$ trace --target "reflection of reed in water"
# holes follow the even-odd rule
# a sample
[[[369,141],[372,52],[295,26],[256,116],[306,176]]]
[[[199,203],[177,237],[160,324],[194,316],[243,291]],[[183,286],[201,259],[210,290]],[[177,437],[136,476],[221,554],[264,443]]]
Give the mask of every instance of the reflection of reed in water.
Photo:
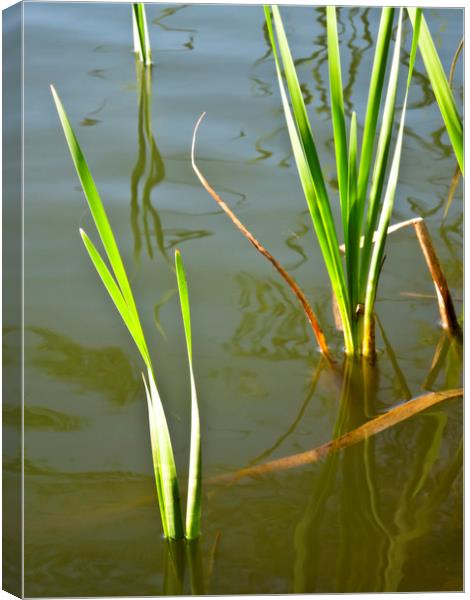
[[[137,393],[141,387],[141,380],[138,372],[131,364],[124,352],[116,347],[104,347],[100,348],[88,347],[79,344],[68,337],[43,328],[29,326],[28,331],[38,336],[40,340],[35,349],[29,351],[28,362],[55,379],[66,381],[76,385],[82,390],[89,390],[97,392],[106,397],[111,403],[122,405],[137,398]]]
[[[158,249],[167,262],[170,263],[164,242],[164,234],[160,217],[157,211],[151,203],[151,195],[152,189],[162,182],[165,176],[165,168],[163,160],[155,142],[152,131],[151,114],[151,69],[144,67],[140,62],[136,60],[136,74],[139,93],[138,126],[138,151],[137,160],[131,176],[131,224],[134,237],[134,255],[137,260],[140,256],[142,247],[142,235],[139,220],[140,209],[139,204],[139,184],[143,181],[142,196],[142,212],[143,229],[146,247],[149,257],[153,258],[153,252],[150,229],[152,225]]]
[[[166,174],[164,162],[161,154],[156,144],[152,130],[151,110],[152,106],[152,71],[136,60],[136,74],[139,93],[138,110],[138,150],[137,159],[131,175],[131,224],[134,240],[134,258],[139,261],[144,243],[149,258],[154,259],[154,244],[151,238],[155,238],[156,248],[168,264],[173,268],[168,252],[172,248],[186,241],[211,235],[210,231],[179,228],[164,228],[159,213],[152,203],[151,195],[154,188],[163,182]]]
[[[164,8],[161,12],[159,16],[152,20],[153,24],[157,25],[166,31],[172,31],[193,33],[197,33],[197,30],[192,28],[187,28],[173,27],[166,24],[162,22],[164,19],[173,15],[179,11],[189,7],[190,5],[182,4],[184,5],[180,5]]]
[[[369,438],[359,445],[350,447],[340,454],[329,455],[318,475],[304,514],[297,526],[294,535],[296,558],[294,569],[293,592],[391,592],[400,590],[405,577],[404,566],[409,559],[410,544],[431,533],[436,514],[447,499],[450,490],[460,475],[462,455],[461,441],[451,445],[450,459],[438,460],[450,450],[443,448],[445,434],[449,433],[446,413],[438,408],[423,414],[418,425],[395,431],[396,438],[389,438],[378,447],[381,438]],[[341,402],[333,437],[352,429],[369,418],[376,410],[378,383],[376,367],[367,364],[357,365],[347,363],[344,374]],[[391,442],[411,450],[402,453],[410,458],[410,462],[396,464],[400,457],[392,453],[390,462],[387,448]],[[399,486],[389,484],[398,476]],[[338,540],[337,544],[331,543],[331,538]]]
[[[350,51],[350,63],[348,69],[348,78],[344,90],[344,100],[346,107],[350,114],[353,110],[353,105],[351,101],[351,97],[354,87],[359,69],[363,56],[373,45],[373,41],[370,33],[368,15],[371,7],[363,8],[359,18],[362,24],[363,32],[360,38],[358,34],[359,25],[357,17],[360,9],[356,6],[347,10],[347,17],[350,25],[351,35],[347,42],[347,46]],[[362,48],[359,45],[360,40],[364,40],[365,44]],[[340,21],[342,16],[342,11],[338,11]]]
[[[241,321],[235,332],[229,345],[230,351],[239,356],[263,357],[272,360],[297,359],[309,359],[312,354],[312,348],[309,342],[309,333],[308,326],[303,313],[298,310],[298,305],[288,289],[281,283],[270,278],[264,279],[259,279],[246,273],[240,273],[237,277],[237,282],[240,287],[240,297],[239,304],[242,315]]]
[[[22,413],[21,408],[8,405],[3,406],[3,424],[7,426],[9,425],[14,426],[24,418],[24,428],[29,429],[59,431],[66,432],[79,430],[89,423],[89,419],[40,406],[25,406]]]

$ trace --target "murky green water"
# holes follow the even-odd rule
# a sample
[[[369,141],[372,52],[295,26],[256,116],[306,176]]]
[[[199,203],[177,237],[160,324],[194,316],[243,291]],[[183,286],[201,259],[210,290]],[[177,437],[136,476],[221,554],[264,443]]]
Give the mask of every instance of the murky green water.
[[[377,368],[339,380],[322,362],[299,306],[267,262],[244,240],[197,182],[188,160],[192,129],[201,111],[208,111],[197,144],[200,167],[241,219],[289,270],[308,293],[339,353],[342,336],[334,330],[329,286],[292,159],[261,7],[149,5],[150,35],[156,63],[148,89],[139,81],[131,46],[130,6],[107,4],[25,4],[25,592],[27,596],[150,595],[181,592],[254,593],[462,590],[462,400],[451,400],[319,463],[225,487],[205,485],[203,536],[190,561],[177,546],[169,552],[162,538],[154,491],[145,400],[138,357],[83,248],[77,228],[94,229],[61,132],[48,86],[56,85],[91,166],[127,264],[153,355],[182,477],[186,473],[189,427],[189,391],[183,334],[171,263],[175,246],[181,249],[187,268],[192,306],[195,369],[202,413],[204,476],[223,474],[250,463],[303,451],[330,440],[340,420],[344,432],[426,389],[437,390],[460,386],[460,359],[442,340],[433,286],[412,230],[403,230],[390,238],[376,307],[386,337],[378,335],[379,357]],[[460,313],[462,309],[462,189],[460,184],[445,227],[439,227],[455,161],[420,58],[413,84],[394,220],[425,216]],[[328,99],[324,10],[292,7],[282,11],[324,164],[332,181],[335,173]],[[379,10],[354,8],[339,11],[347,111],[354,105],[362,124]],[[462,32],[461,10],[429,10],[426,15],[447,71]],[[459,65],[454,85],[459,97],[462,92],[462,71]]]

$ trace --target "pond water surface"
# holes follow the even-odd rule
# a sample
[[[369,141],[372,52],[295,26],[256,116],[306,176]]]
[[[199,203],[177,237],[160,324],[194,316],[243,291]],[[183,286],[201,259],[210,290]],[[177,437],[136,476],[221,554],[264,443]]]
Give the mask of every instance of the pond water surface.
[[[240,482],[232,486],[204,485],[203,535],[189,560],[177,544],[169,550],[162,537],[154,487],[140,359],[86,256],[77,228],[94,235],[94,227],[69,156],[48,86],[55,84],[88,159],[125,259],[156,368],[182,481],[187,471],[190,402],[186,354],[172,262],[175,247],[181,248],[187,272],[192,310],[194,359],[202,422],[204,478],[216,476],[250,464],[307,450],[426,390],[447,389],[461,385],[460,358],[442,337],[433,286],[413,231],[405,229],[389,238],[377,303],[379,356],[375,368],[353,367],[342,380],[324,364],[299,306],[267,261],[257,254],[200,186],[191,168],[189,153],[193,127],[200,113],[207,111],[198,140],[198,163],[219,193],[308,293],[337,355],[341,355],[342,337],[334,328],[330,289],[292,157],[261,6],[146,5],[154,61],[151,82],[140,77],[132,52],[130,4],[25,3],[25,595],[31,596],[154,595],[166,593],[261,593],[462,590],[462,399],[448,401],[319,463]],[[416,216],[425,216],[454,297],[459,317],[462,311],[462,188],[460,183],[444,227],[440,224],[456,161],[419,56],[413,81],[393,223]],[[324,8],[284,7],[282,13],[328,180],[336,184],[330,119]],[[356,109],[362,126],[380,10],[355,7],[338,12],[347,114]],[[462,32],[462,10],[424,11],[447,73]],[[462,70],[459,63],[453,85],[458,99],[462,94]],[[412,37],[407,23],[406,49]]]

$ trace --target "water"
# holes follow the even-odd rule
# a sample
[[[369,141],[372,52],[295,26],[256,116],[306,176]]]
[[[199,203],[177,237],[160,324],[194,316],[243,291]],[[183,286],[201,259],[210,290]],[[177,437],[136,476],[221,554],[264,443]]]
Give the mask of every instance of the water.
[[[67,151],[48,86],[55,84],[88,159],[128,268],[155,364],[182,480],[187,468],[190,405],[185,347],[172,266],[174,247],[181,248],[189,278],[196,374],[202,419],[204,477],[215,477],[251,463],[302,452],[330,440],[338,426],[345,432],[426,389],[441,390],[461,385],[460,358],[442,337],[433,287],[412,229],[390,237],[376,308],[386,337],[378,335],[379,356],[376,368],[361,374],[359,366],[342,381],[324,365],[295,299],[266,261],[253,250],[197,182],[188,157],[195,119],[206,110],[196,151],[200,168],[245,224],[288,269],[311,298],[336,354],[341,352],[342,337],[334,328],[328,283],[292,159],[261,7],[148,5],[149,28],[155,63],[151,83],[140,80],[131,49],[130,6],[119,4],[26,3],[25,12],[25,590],[26,596],[153,595],[164,593],[255,593],[462,590],[462,400],[447,401],[369,440],[312,465],[227,486],[205,485],[202,538],[186,557],[178,543],[169,550],[162,537],[154,490],[145,401],[138,355],[89,262],[77,231],[80,226],[94,237],[94,228]],[[419,56],[413,85],[393,221],[424,215],[461,315],[462,307],[462,186],[458,187],[445,227],[440,224],[455,160]],[[328,99],[325,22],[322,8],[283,8],[284,20],[329,181],[334,185],[335,173]],[[379,10],[352,7],[339,12],[346,109],[356,108],[362,126]],[[426,15],[447,72],[462,32],[461,10],[428,10]],[[459,64],[454,84],[457,96],[462,94],[462,70]]]

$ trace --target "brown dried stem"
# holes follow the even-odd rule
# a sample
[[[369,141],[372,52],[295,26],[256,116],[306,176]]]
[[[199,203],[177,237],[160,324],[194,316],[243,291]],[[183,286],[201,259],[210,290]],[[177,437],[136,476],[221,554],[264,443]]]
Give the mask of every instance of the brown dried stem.
[[[191,158],[192,166],[200,182],[209,194],[229,217],[234,224],[239,230],[260,253],[271,263],[288,285],[299,301],[305,313],[314,333],[321,351],[330,363],[334,362],[329,349],[326,339],[313,310],[305,295],[295,281],[272,255],[246,228],[223,200],[210,185],[196,164],[195,159],[195,145],[197,132],[200,124],[205,114],[204,112],[199,118],[195,126],[193,134],[191,152]]]
[[[458,322],[453,303],[449,288],[435,251],[426,225],[423,219],[415,219],[413,225],[424,256],[426,262],[434,283],[438,300],[439,309],[443,328],[448,330],[452,335],[460,339],[463,337],[461,328]]]
[[[245,468],[232,473],[214,477],[205,482],[209,484],[233,484],[244,478],[260,476],[272,472],[282,471],[314,463],[331,454],[358,443],[391,427],[443,401],[463,396],[463,388],[445,391],[429,393],[408,401],[369,421],[357,428],[329,442],[311,450],[268,462],[263,464]]]

